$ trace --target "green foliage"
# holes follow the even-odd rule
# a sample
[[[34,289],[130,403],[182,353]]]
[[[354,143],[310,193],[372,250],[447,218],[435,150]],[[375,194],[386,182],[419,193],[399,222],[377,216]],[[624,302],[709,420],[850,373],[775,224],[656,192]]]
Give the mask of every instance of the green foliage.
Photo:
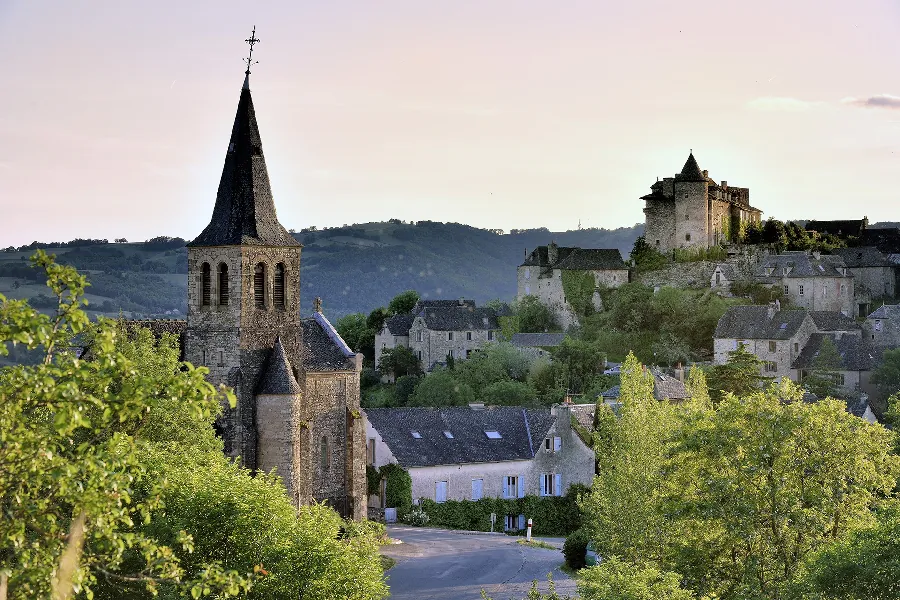
[[[573,392],[580,393],[585,390],[594,377],[603,373],[606,356],[598,343],[594,342],[566,337],[553,353],[553,362],[555,366],[561,369],[566,373],[568,380],[568,386]]]
[[[777,300],[783,305],[787,302],[781,285],[769,285],[750,280],[740,280],[733,282],[730,286],[730,292],[737,297],[749,298],[753,304],[762,305],[767,305]]]
[[[720,262],[726,260],[728,257],[727,251],[721,246],[712,246],[708,248],[698,247],[682,248],[673,249],[673,261],[677,263],[681,263],[705,261]]]
[[[772,379],[761,375],[763,361],[754,354],[748,351],[743,344],[739,344],[737,349],[728,353],[728,361],[724,364],[711,366],[708,377],[709,389],[716,403],[722,400],[730,393],[740,397],[754,393],[763,385]]]
[[[597,287],[593,273],[589,271],[571,270],[562,270],[561,275],[562,285],[566,301],[572,308],[576,315],[583,317],[594,313],[593,294]]]
[[[362,313],[352,313],[337,320],[335,327],[338,333],[351,349],[357,352],[363,353],[366,358],[374,360],[374,346],[376,331],[368,327],[366,316]]]
[[[387,507],[397,508],[398,517],[401,517],[410,511],[412,504],[412,482],[409,473],[396,463],[390,463],[382,466],[379,470],[381,476],[385,481],[385,502]]]
[[[439,503],[429,499],[421,500],[420,505],[429,516],[431,525],[437,527],[475,531],[490,531],[490,516],[492,512],[498,516],[494,531],[502,530],[504,516],[524,514],[528,518],[533,518],[533,535],[566,535],[581,526],[581,516],[576,503],[577,497],[585,492],[584,486],[571,486],[565,496],[551,497],[528,496],[511,499],[485,497],[475,501],[467,500],[449,500]]]
[[[413,526],[423,527],[429,523],[430,519],[429,515],[419,506],[414,506],[402,519],[403,522]]]
[[[652,566],[642,566],[628,562],[613,556],[604,560],[599,564],[581,572],[578,582],[578,587],[582,600],[692,600],[696,597],[693,592],[681,586],[681,578],[677,573],[661,570]]]
[[[410,398],[412,398],[421,379],[418,375],[405,375],[397,378],[394,388],[394,396],[397,406],[405,406],[409,404]]]
[[[838,388],[838,372],[841,367],[841,357],[831,338],[825,337],[812,363],[812,368],[809,373],[803,380],[803,387],[820,398],[834,397]]]
[[[487,406],[531,406],[535,404],[537,397],[537,392],[528,384],[516,381],[498,381],[483,388],[478,399]]]
[[[900,392],[900,348],[884,350],[882,361],[873,371],[871,381],[877,385],[884,396],[888,396]]]
[[[569,534],[566,538],[563,547],[563,553],[566,564],[571,568],[575,570],[581,569],[585,567],[586,549],[591,540],[589,531],[582,527]]]
[[[548,573],[548,590],[546,594],[541,593],[539,589],[537,580],[533,580],[530,588],[526,595],[522,600],[575,600],[568,596],[561,596],[556,592],[556,588],[552,576],[552,574]],[[493,600],[482,588],[482,600]]]
[[[536,296],[527,295],[515,304],[514,309],[515,314],[518,319],[518,331],[525,333],[537,333],[558,331],[559,327],[552,312],[544,305],[540,302]]]
[[[407,290],[396,295],[389,303],[387,307],[388,312],[393,315],[409,313],[420,299],[419,293],[414,290]]]
[[[384,373],[390,373],[397,377],[421,374],[421,366],[417,357],[413,351],[404,346],[395,346],[397,347],[384,349],[382,352],[379,364],[379,369]]]
[[[436,369],[419,383],[412,397],[412,406],[464,406],[475,401],[476,395],[468,384],[458,382],[450,371],[441,369]]]
[[[661,252],[647,243],[644,236],[640,236],[635,241],[630,254],[630,260],[637,273],[642,273],[662,269],[668,265],[668,260]]]
[[[748,244],[764,244],[773,246],[778,253],[787,250],[816,250],[828,252],[834,249],[857,245],[858,239],[853,236],[845,236],[841,237],[829,234],[821,234],[817,232],[809,232],[794,222],[783,222],[770,218],[764,222],[754,224],[745,228],[741,241]]]
[[[379,494],[382,476],[379,469],[367,463],[366,468],[367,495],[370,496]]]

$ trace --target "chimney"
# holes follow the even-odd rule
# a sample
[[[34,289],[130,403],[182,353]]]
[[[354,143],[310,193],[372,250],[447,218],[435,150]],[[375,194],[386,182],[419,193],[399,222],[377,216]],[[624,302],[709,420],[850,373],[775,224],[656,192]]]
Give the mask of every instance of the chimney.
[[[703,170],[702,173],[703,177],[706,178],[708,177],[708,170]]]
[[[721,183],[720,187],[724,190],[727,190],[728,188],[727,181],[725,180],[724,179]]]
[[[681,362],[677,362],[674,373],[676,379],[683,383],[684,379],[685,372]]]
[[[556,263],[558,259],[558,247],[555,243],[555,241],[551,241],[547,248],[548,248],[548,262],[552,265]]]

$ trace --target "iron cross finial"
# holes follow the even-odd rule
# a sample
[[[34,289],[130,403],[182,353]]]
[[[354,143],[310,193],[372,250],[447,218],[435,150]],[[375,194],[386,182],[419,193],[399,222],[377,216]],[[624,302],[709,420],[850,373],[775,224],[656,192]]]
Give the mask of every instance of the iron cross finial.
[[[316,297],[314,300],[314,311],[320,313],[322,312],[322,301],[320,297]]]
[[[250,52],[248,57],[242,60],[246,63],[247,67],[245,74],[248,75],[250,74],[250,69],[251,65],[259,63],[257,61],[252,61],[252,53],[254,45],[261,41],[255,37],[255,24],[250,38],[244,41],[250,45]]]

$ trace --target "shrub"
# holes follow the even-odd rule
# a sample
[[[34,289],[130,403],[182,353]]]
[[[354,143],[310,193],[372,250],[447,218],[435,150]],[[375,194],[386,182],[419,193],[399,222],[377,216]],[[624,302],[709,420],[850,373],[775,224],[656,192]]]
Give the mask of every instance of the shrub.
[[[386,488],[385,497],[386,506],[397,508],[399,518],[406,514],[412,506],[412,482],[409,473],[396,463],[389,463],[380,468],[381,476],[385,478],[386,482],[385,484]]]
[[[429,520],[428,514],[420,507],[414,507],[401,519],[407,524],[418,527],[422,527],[428,524]]]
[[[587,545],[591,540],[587,529],[583,527],[571,533],[566,539],[563,546],[563,554],[567,565],[571,568],[577,570],[585,567],[585,558]]]
[[[360,521],[355,521],[351,519],[346,519],[342,525],[340,535],[341,539],[350,539],[363,537],[381,541],[385,538],[386,532],[386,526],[378,522],[365,519]]]

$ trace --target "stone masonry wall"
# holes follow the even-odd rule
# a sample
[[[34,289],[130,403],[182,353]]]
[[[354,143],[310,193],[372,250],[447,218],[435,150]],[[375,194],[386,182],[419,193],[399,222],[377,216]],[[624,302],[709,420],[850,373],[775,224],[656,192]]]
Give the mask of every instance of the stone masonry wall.
[[[649,201],[644,209],[645,219],[645,239],[647,243],[663,252],[667,252],[673,248],[675,233],[675,201]]]
[[[699,247],[703,248],[708,247],[708,183],[702,182],[675,181],[675,225],[674,236],[668,249],[676,248]]]
[[[497,341],[497,331],[491,331],[483,329],[463,331],[442,331],[428,329],[422,317],[417,317],[411,326],[409,340],[409,348],[420,358],[420,362],[424,370],[428,370],[436,363],[446,363],[449,352],[453,351],[454,360],[464,360],[469,352],[483,348],[488,343]],[[449,333],[453,333],[453,340],[449,339]]]

